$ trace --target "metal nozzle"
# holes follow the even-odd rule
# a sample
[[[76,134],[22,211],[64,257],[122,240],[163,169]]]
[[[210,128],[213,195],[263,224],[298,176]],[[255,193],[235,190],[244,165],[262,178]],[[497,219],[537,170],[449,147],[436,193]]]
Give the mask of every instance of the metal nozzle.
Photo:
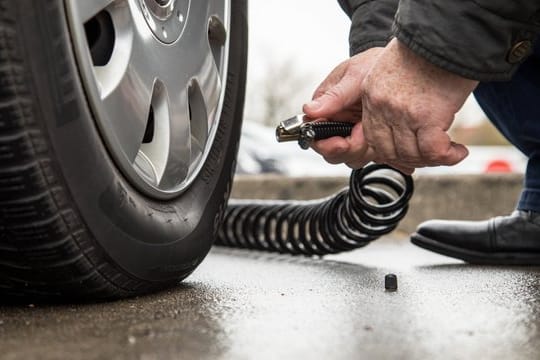
[[[355,123],[326,121],[310,122],[311,121],[304,122],[305,116],[303,115],[298,115],[281,122],[276,129],[276,138],[278,142],[297,141],[300,147],[305,150],[310,148],[314,141],[325,139],[335,136],[339,136],[343,137],[350,136]]]
[[[276,129],[276,138],[278,142],[294,141],[298,141],[301,136],[301,128],[303,123],[303,115],[298,115],[293,117],[286,120],[282,121]]]

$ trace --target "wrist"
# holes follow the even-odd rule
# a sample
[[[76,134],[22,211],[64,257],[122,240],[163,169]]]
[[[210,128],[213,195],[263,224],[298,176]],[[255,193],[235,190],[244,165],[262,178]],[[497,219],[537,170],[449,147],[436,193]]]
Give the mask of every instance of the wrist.
[[[430,82],[435,82],[443,85],[444,89],[452,91],[471,93],[479,82],[462,76],[458,74],[445,69],[431,62],[427,59],[411,50],[409,47],[396,38],[393,38],[384,50],[396,53],[397,60],[404,68],[404,70],[409,72],[413,75],[426,79]]]
[[[366,49],[353,56],[353,57],[357,56],[361,56],[372,55],[377,54],[383,51],[386,48],[383,46],[375,46],[367,48]]]

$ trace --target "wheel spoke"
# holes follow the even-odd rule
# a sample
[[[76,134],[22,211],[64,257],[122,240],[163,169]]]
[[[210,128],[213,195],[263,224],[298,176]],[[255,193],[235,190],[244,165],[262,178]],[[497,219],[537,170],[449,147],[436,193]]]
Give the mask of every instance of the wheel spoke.
[[[198,79],[200,83],[205,103],[209,121],[208,126],[211,127],[216,118],[218,108],[222,89],[222,76],[220,70],[222,60],[222,47],[226,44],[228,33],[228,20],[225,15],[226,11],[227,2],[215,0],[210,0],[208,4],[207,14],[208,24],[208,38],[206,44],[204,65],[199,74]]]
[[[191,164],[198,163],[198,159],[203,155],[208,138],[209,130],[216,118],[216,114],[219,104],[222,87],[220,74],[208,41],[208,22],[192,22],[187,25],[180,43],[164,51],[164,57],[176,60],[169,62],[161,62],[160,77],[167,87],[170,99],[171,120],[170,143],[170,152],[165,171],[161,179],[160,187],[171,186],[171,182],[186,178],[189,174]],[[209,11],[208,5],[203,2],[191,2],[190,17],[197,18],[206,18]]]
[[[110,126],[120,144],[121,148],[128,160],[132,162],[135,158],[140,147],[143,139],[147,124],[150,106],[151,92],[145,87],[139,86],[133,72],[130,71],[125,73],[121,81],[111,93],[107,94],[103,101],[104,106],[108,114]]]
[[[188,177],[192,158],[192,144],[189,99],[190,87],[194,79],[194,74],[198,73],[201,66],[201,60],[193,56],[198,50],[191,48],[192,53],[188,52],[183,53],[175,47],[160,49],[164,59],[171,59],[175,61],[160,61],[160,68],[156,69],[158,77],[165,87],[167,92],[169,128],[168,151],[164,154],[166,158],[165,164],[155,158],[150,159],[154,164],[158,177],[159,186],[163,188],[173,187],[183,180]]]
[[[167,89],[168,95],[169,138],[168,141],[169,145],[164,164],[158,165],[158,179],[161,187],[167,187],[174,186],[187,177],[189,173],[191,160],[191,139],[190,118],[188,86],[188,81],[180,81],[176,82],[171,79],[162,80]]]
[[[171,63],[169,68],[163,68],[165,74],[167,72],[169,78],[173,76],[176,83],[180,85],[180,90],[190,87],[193,81],[197,82],[203,97],[206,115],[205,119],[197,118],[192,118],[192,121],[201,122],[205,122],[204,128],[210,129],[216,117],[216,110],[218,109],[222,87],[221,75],[209,42],[208,35],[208,23],[210,20],[209,14],[220,9],[218,6],[209,6],[219,2],[214,0],[207,3],[201,2],[191,2],[190,17],[195,18],[206,18],[207,22],[194,22],[188,23],[180,43],[173,49],[174,55],[172,53],[169,57],[178,60]],[[195,135],[203,144],[208,134],[197,131]],[[200,137],[204,135],[205,139]]]
[[[133,162],[140,148],[146,130],[155,78],[155,69],[157,63],[153,57],[156,52],[152,46],[153,42],[149,44],[143,42],[142,38],[133,26],[133,20],[119,23],[116,30],[118,31],[117,38],[121,39],[115,49],[111,59],[107,65],[102,67],[95,67],[96,78],[98,79],[105,116],[108,120],[108,124],[119,142],[121,150],[129,161]]]
[[[74,12],[77,14],[79,22],[84,23],[89,20],[100,12],[108,7],[117,0],[72,0],[70,2],[71,6],[74,6]]]
[[[209,48],[207,54],[203,67],[196,78],[199,82],[206,110],[208,125],[209,129],[216,118],[216,112],[218,108],[222,86],[220,75],[219,71],[215,63],[214,58]]]
[[[224,27],[225,31],[229,32],[228,25],[224,16],[226,8],[226,5],[224,1],[216,0],[211,0],[209,1],[208,2],[208,7],[206,19],[210,19],[211,17],[215,17],[220,20]]]
[[[167,162],[166,168],[161,179],[160,186],[171,186],[180,179],[185,179],[189,174],[191,164],[196,163],[198,158],[203,154],[207,142],[209,129],[214,119],[219,103],[221,88],[219,73],[209,50],[204,62],[199,62],[198,72],[190,78],[184,73],[179,73],[177,83],[170,79],[165,81],[169,93],[170,119],[170,151]]]

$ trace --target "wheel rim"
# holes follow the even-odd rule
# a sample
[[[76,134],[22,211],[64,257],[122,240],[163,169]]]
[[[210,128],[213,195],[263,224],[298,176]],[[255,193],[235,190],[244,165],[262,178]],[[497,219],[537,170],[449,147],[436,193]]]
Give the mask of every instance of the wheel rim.
[[[152,197],[170,198],[178,195],[189,187],[203,166],[215,137],[224,100],[229,47],[230,11],[230,0],[65,0],[77,60],[92,111],[104,142],[119,168],[137,188]]]

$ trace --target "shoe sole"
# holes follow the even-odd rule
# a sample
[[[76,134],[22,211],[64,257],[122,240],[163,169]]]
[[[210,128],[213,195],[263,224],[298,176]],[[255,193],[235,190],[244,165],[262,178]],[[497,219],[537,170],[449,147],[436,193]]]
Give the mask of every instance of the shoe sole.
[[[491,265],[516,265],[520,266],[535,265],[540,265],[540,253],[508,252],[497,252],[489,253],[465,249],[445,244],[424,236],[417,233],[411,234],[411,242],[416,245],[427,250],[447,256],[460,259],[472,264]]]

